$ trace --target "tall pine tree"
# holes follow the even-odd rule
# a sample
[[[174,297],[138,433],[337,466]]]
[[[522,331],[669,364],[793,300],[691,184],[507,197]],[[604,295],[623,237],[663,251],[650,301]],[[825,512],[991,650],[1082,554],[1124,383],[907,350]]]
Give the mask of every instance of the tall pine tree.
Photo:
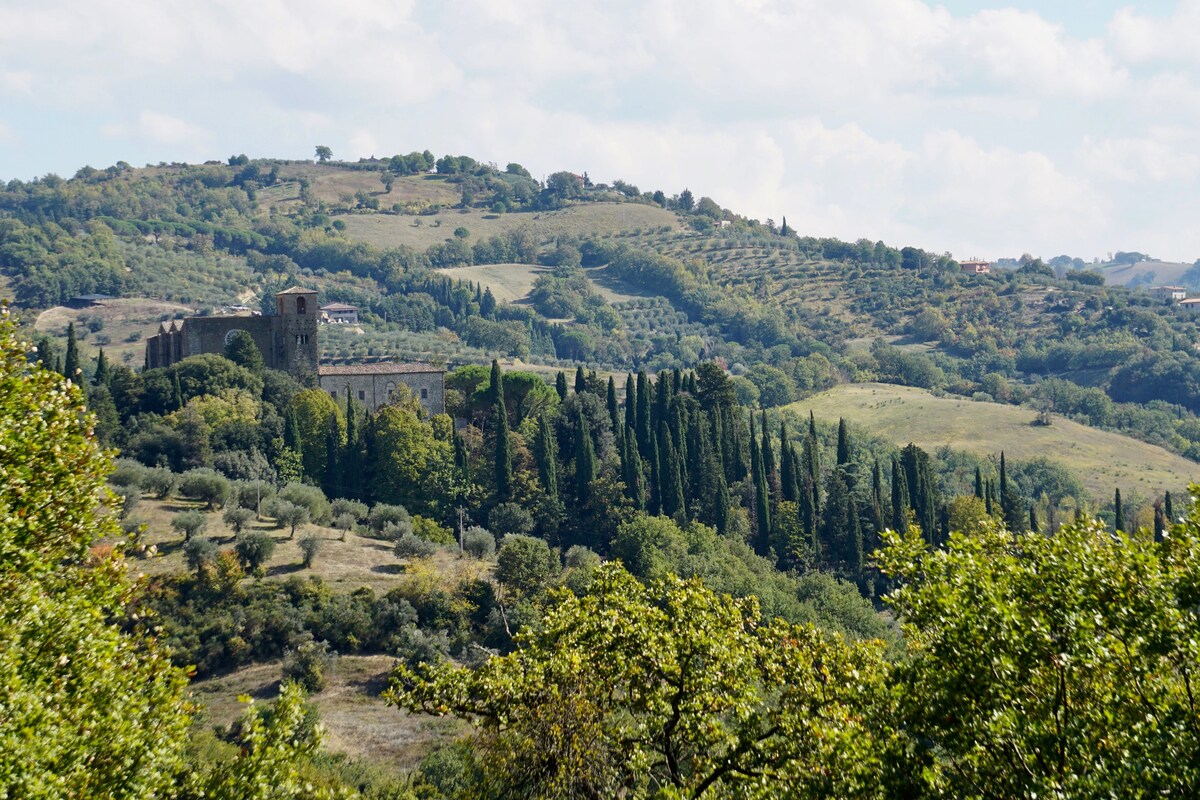
[[[80,360],[77,340],[74,322],[68,324],[68,338],[63,366],[62,374],[75,383],[79,383],[79,377],[76,375],[80,368]]]
[[[511,498],[513,478],[511,444],[509,438],[509,427],[504,397],[503,376],[497,361],[493,359],[489,392],[493,400],[494,470],[495,493],[494,498],[496,503],[506,502]]]

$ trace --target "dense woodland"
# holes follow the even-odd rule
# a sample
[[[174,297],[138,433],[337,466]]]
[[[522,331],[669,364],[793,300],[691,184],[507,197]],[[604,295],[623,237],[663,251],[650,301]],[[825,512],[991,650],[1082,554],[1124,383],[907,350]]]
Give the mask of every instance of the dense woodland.
[[[1200,519],[1183,496],[1091,498],[1053,455],[1022,461],[889,445],[844,422],[832,427],[782,406],[841,381],[870,379],[1016,403],[1129,433],[1194,458],[1200,454],[1200,389],[1194,320],[1133,290],[1106,288],[1100,275],[1027,257],[1008,273],[967,277],[952,259],[912,248],[799,237],[789,226],[743,219],[685,190],[673,196],[560,172],[538,183],[527,171],[425,152],[326,168],[378,174],[380,189],[323,201],[288,162],[257,161],[98,170],[8,185],[0,193],[0,268],[25,314],[89,291],[228,305],[247,284],[261,297],[295,282],[364,307],[366,338],[448,345],[447,413],[431,417],[406,393],[371,415],[348,392],[335,400],[304,376],[269,370],[248,334],[235,335],[225,350],[149,371],[107,359],[102,345],[71,324],[63,340],[4,325],[2,586],[22,589],[0,618],[8,696],[25,711],[0,718],[4,784],[18,794],[49,793],[118,796],[612,797],[972,797],[1190,795],[1197,792],[1200,720],[1192,700]],[[462,743],[433,751],[408,775],[327,757],[303,693],[320,691],[339,654],[384,654],[397,659],[387,701],[415,713],[451,714],[478,724]],[[475,241],[464,227],[427,249],[373,247],[346,234],[349,216],[421,217],[443,209],[422,201],[386,202],[399,182],[429,178],[454,188],[458,208],[504,215],[550,213],[595,203],[652,205],[676,213],[682,227],[540,238],[525,227]],[[280,579],[265,568],[279,542],[297,540],[307,568],[321,558],[322,530],[358,536],[389,548],[407,579],[388,591],[339,591],[303,573]],[[183,698],[187,672],[201,680],[281,658],[285,685],[278,702],[226,731],[199,731]],[[145,558],[143,507],[168,500],[190,504],[170,524],[187,569],[133,582],[124,559]],[[526,303],[500,303],[489,289],[436,271],[471,264],[542,264]],[[140,680],[150,687],[104,746],[129,753],[130,764],[88,765],[112,708],[67,699],[87,690],[133,704]],[[77,646],[89,677],[63,688],[55,659]],[[43,648],[55,620],[33,622],[39,602],[61,608],[71,633]],[[596,288],[596,269],[642,296],[612,303]],[[448,583],[435,566],[449,557],[481,567]],[[34,721],[33,699],[54,686],[56,718]],[[1153,509],[1153,523],[1135,533],[1134,502]],[[341,342],[328,358],[372,357]],[[205,532],[217,519],[234,534],[226,543]],[[208,298],[172,271],[205,278]],[[299,198],[284,205],[271,197],[296,183]],[[514,356],[550,371],[500,366]],[[104,480],[112,491],[98,510],[93,497]]]

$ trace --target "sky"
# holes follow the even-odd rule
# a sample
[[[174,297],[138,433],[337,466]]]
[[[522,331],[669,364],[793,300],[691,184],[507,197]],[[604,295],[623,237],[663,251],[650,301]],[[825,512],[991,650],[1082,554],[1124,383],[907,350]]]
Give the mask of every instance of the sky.
[[[804,235],[877,240],[970,258],[1067,254],[1089,259],[1133,249],[1167,260],[1194,262],[1200,253],[1200,2],[917,0],[429,0],[0,0],[0,180],[74,174],[80,167],[251,157],[311,158],[318,143],[345,159],[428,150],[526,166],[537,178],[562,169],[674,194],[686,188],[744,216],[782,221]]]

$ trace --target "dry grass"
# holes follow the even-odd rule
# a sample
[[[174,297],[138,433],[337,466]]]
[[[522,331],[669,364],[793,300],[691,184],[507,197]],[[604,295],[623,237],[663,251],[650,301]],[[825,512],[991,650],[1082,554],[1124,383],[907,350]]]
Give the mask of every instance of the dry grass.
[[[51,308],[39,314],[33,326],[37,331],[65,339],[68,323],[76,323],[77,335],[85,332],[85,321],[98,317],[104,321],[104,327],[96,334],[89,333],[80,343],[82,355],[86,358],[95,357],[99,347],[95,342],[97,335],[107,336],[111,343],[103,345],[107,358],[113,363],[127,363],[138,367],[143,363],[146,339],[157,333],[161,317],[165,315],[173,317],[177,313],[193,314],[194,309],[181,304],[144,298],[119,298],[99,302],[94,306],[82,309],[74,309],[61,306]],[[132,343],[127,339],[136,331],[141,337]]]
[[[388,248],[403,245],[422,250],[450,239],[457,227],[465,227],[469,232],[468,241],[472,242],[513,230],[528,228],[541,243],[562,236],[586,236],[665,226],[678,229],[678,219],[674,213],[658,207],[629,203],[590,203],[554,211],[495,214],[482,210],[448,210],[434,215],[412,216],[385,214],[358,214],[339,217],[346,225],[346,235],[380,248]]]
[[[288,529],[276,529],[272,521],[253,521],[250,528],[264,531],[276,541],[276,548],[266,566],[267,579],[285,579],[293,575],[318,577],[339,593],[368,586],[379,595],[393,589],[410,574],[411,563],[394,555],[391,543],[349,533],[343,542],[339,531],[312,525],[297,530],[296,537],[290,538]],[[171,519],[180,512],[195,510],[199,507],[190,501],[171,499],[161,501],[145,497],[130,516],[146,525],[139,547],[130,557],[130,567],[141,573],[155,575],[187,570],[182,550],[182,536],[170,527]],[[452,586],[466,579],[487,576],[492,564],[461,557],[453,549],[441,549],[429,561],[442,584]],[[220,510],[208,514],[208,524],[200,536],[214,539],[223,550],[233,546],[234,534],[222,521]],[[304,568],[298,541],[305,534],[316,534],[323,542],[311,568]]]
[[[1033,425],[1036,413],[1026,408],[947,397],[938,398],[921,389],[881,384],[848,384],[837,387],[787,407],[806,416],[810,409],[819,417],[830,422],[841,417],[899,445],[912,442],[930,451],[943,445],[980,454],[994,454],[1003,450],[1010,458],[1023,459],[1042,456],[1064,464],[1078,476],[1085,488],[1097,498],[1109,498],[1114,488],[1135,489],[1144,496],[1155,496],[1164,489],[1177,490],[1200,478],[1200,465],[1165,450],[1122,435],[1094,429],[1055,415],[1051,427]]]
[[[525,264],[495,264],[436,270],[456,280],[480,283],[490,290],[499,302],[518,302],[527,298],[538,276],[549,271],[547,267]],[[593,269],[586,272],[594,290],[610,303],[634,299],[640,295],[632,294],[621,284],[609,278],[605,269]]]
[[[325,747],[329,750],[403,769],[411,769],[435,746],[450,742],[469,728],[453,718],[436,718],[411,714],[385,704],[379,695],[385,688],[394,660],[388,656],[340,656],[328,674],[328,687],[311,697],[326,732]],[[279,660],[249,666],[226,675],[197,682],[192,686],[193,696],[200,706],[205,721],[213,725],[227,726],[241,716],[246,706],[236,698],[246,694],[257,702],[269,702],[278,696],[282,664]]]
[[[447,183],[443,177],[433,175],[397,177],[390,193],[385,193],[379,171],[353,170],[343,169],[335,165],[301,164],[290,164],[279,167],[282,180],[298,181],[302,176],[310,181],[310,189],[316,198],[328,204],[337,204],[347,195],[353,196],[360,191],[378,197],[381,207],[389,207],[396,203],[456,204],[460,201],[461,193],[457,186]],[[299,202],[299,182],[293,182],[259,191],[260,200],[271,205],[289,206]]]

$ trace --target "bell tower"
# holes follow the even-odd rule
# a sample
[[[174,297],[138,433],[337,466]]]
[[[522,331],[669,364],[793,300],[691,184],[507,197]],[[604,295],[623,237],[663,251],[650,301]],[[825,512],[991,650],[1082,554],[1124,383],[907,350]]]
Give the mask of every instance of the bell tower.
[[[298,287],[292,287],[275,295],[278,322],[277,337],[278,366],[295,376],[309,370],[315,372],[318,362],[318,322],[317,291]]]

